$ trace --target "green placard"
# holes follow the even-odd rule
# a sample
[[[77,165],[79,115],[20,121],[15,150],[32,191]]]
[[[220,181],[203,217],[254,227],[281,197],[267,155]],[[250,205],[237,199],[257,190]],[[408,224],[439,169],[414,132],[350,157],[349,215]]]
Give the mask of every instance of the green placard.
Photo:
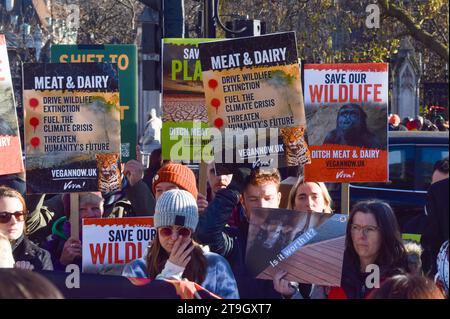
[[[420,234],[403,233],[402,235],[402,239],[404,240],[408,240],[416,242],[420,244],[421,236]]]
[[[136,158],[137,126],[138,103],[137,62],[137,51],[136,46],[131,44],[119,45],[112,44],[110,45],[53,45],[51,48],[51,62],[57,63],[105,62],[117,63],[119,72],[120,106],[121,132],[121,161],[124,162]]]
[[[205,100],[202,79],[201,65],[199,58],[198,43],[211,41],[216,39],[182,39],[166,38],[163,42],[163,75],[162,118],[163,122],[162,131],[162,158],[177,161],[188,161],[213,160],[209,150],[204,151],[202,146],[209,144],[210,139],[207,135],[208,118],[205,106]]]

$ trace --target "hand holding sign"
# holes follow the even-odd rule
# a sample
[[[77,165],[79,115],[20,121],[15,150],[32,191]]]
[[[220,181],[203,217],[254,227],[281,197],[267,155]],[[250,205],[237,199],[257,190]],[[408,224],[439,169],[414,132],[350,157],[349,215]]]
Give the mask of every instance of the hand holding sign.
[[[286,298],[290,298],[294,295],[296,291],[294,287],[290,284],[290,282],[284,279],[283,278],[287,275],[287,271],[281,270],[275,274],[273,279],[274,289]]]
[[[65,242],[62,253],[60,259],[61,264],[66,265],[73,263],[74,259],[82,256],[81,251],[81,241],[78,240],[71,237]]]
[[[199,213],[205,212],[204,211],[208,206],[208,202],[206,198],[207,197],[200,193],[198,193],[197,200],[197,204]]]
[[[34,269],[34,266],[28,261],[17,261],[14,266],[14,268],[26,270],[30,270],[30,271]]]
[[[252,172],[251,168],[245,167],[234,166],[231,170],[229,166],[220,164],[221,163],[216,163],[215,166],[216,171],[216,175],[227,175],[232,174],[233,176],[231,182],[228,186],[229,189],[232,189],[242,193],[243,190]]]

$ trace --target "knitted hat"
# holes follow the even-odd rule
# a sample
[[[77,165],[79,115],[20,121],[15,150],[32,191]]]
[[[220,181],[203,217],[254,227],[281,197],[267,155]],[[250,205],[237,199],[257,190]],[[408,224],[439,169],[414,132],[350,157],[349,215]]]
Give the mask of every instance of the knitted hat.
[[[195,230],[197,226],[199,217],[198,216],[198,209],[196,201],[192,194],[184,190],[172,189],[162,194],[156,204],[154,218],[154,225],[156,228],[175,225],[181,226]]]
[[[154,177],[152,187],[153,194],[156,194],[156,187],[159,183],[164,182],[168,182],[172,183],[176,185],[180,188],[185,190],[191,193],[196,200],[198,193],[196,183],[196,179],[194,174],[191,169],[184,165],[180,164],[171,163],[165,165],[159,169],[157,173]]]

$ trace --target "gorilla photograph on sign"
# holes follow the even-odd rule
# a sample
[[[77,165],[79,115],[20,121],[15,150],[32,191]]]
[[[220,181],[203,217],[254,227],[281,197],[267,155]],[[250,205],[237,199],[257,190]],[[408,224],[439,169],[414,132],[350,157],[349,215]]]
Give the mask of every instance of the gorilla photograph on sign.
[[[361,106],[357,104],[349,103],[351,104],[344,104],[338,111],[336,119],[336,128],[329,132],[324,139],[323,144],[332,144],[353,146],[357,146],[367,148],[374,148],[379,149],[383,148],[379,137],[368,129],[367,124],[367,114]]]
[[[388,95],[388,65],[384,63],[367,63],[355,64],[306,64],[304,74],[305,110],[307,122],[308,141],[311,155],[311,165],[305,165],[305,180],[311,181],[334,182],[384,182],[388,180],[387,161],[387,117]]]

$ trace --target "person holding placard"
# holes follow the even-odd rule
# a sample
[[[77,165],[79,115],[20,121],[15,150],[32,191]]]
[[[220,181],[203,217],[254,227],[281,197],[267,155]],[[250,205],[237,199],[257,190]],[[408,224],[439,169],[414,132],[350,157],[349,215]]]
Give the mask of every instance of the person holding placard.
[[[53,224],[52,231],[52,235],[46,246],[51,253],[52,259],[56,269],[60,270],[64,270],[67,265],[72,264],[78,264],[81,268],[81,249],[82,251],[81,241],[72,237],[70,233],[70,197],[68,193],[63,196],[66,216],[61,217]],[[104,212],[104,200],[100,192],[91,192],[87,193],[80,193],[79,198],[79,213],[80,225],[83,218],[101,218]],[[81,237],[81,227],[80,229],[80,239]]]
[[[317,212],[331,214],[332,210],[331,206],[332,200],[325,184],[321,182],[305,182],[303,176],[300,176],[295,184],[290,190],[287,208],[290,209],[301,212],[308,212],[310,217],[314,218],[312,212]],[[290,298],[298,291],[302,294],[303,298],[308,299],[311,292],[312,285],[304,284],[291,283],[282,278],[288,273],[281,271],[274,276],[274,288],[286,298]],[[309,228],[312,225],[316,224],[309,218],[305,225],[304,229],[295,236],[296,238]]]
[[[0,186],[0,232],[7,237],[11,244],[13,256],[16,263],[16,267],[21,268],[40,270],[53,270],[53,266],[49,252],[39,247],[26,237],[26,231],[25,222],[27,215],[27,210],[24,198],[18,191],[5,186]]]
[[[202,244],[209,245],[211,250],[223,256],[229,261],[237,281],[241,298],[281,298],[280,294],[275,290],[271,281],[256,279],[251,275],[245,264],[245,260],[249,223],[250,217],[254,209],[259,207],[278,208],[281,200],[279,189],[281,178],[277,169],[265,170],[260,169],[252,170],[240,166],[231,171],[226,171],[226,168],[216,164],[216,169],[220,175],[227,174],[234,174],[231,182],[227,187],[218,190],[214,199],[208,206],[205,212],[200,216],[199,225],[196,234]],[[232,212],[241,203],[244,209],[237,226],[233,227],[228,225]]]
[[[159,196],[155,208],[154,225],[157,229],[157,234],[145,258],[138,259],[125,266],[122,275],[128,277],[158,279],[170,279],[181,280],[185,278],[199,284],[213,293],[223,298],[239,298],[236,282],[228,262],[218,254],[204,251],[201,246],[192,240],[192,235],[197,227],[199,215],[196,200],[192,194],[184,190],[172,189],[165,192]]]
[[[320,298],[337,299],[361,299],[366,298],[387,279],[395,275],[409,272],[406,250],[402,241],[396,217],[388,203],[372,200],[357,203],[352,209],[348,221],[346,233],[346,249],[344,255],[343,270],[341,287],[330,287],[314,286],[311,295],[312,299]]]
[[[122,188],[118,191],[101,194],[104,202],[103,207],[102,217],[109,218],[131,217],[138,216],[152,216],[154,211],[155,200],[149,188],[143,181],[143,167],[141,163],[135,160],[130,160],[125,164],[123,173],[126,178],[122,178]],[[27,227],[29,231],[29,235],[32,240],[43,244],[47,241],[47,237],[52,234],[53,225],[56,221],[65,216],[65,208],[63,198],[65,194],[59,194],[44,201],[43,195],[29,195],[27,199],[32,210],[26,221]]]

